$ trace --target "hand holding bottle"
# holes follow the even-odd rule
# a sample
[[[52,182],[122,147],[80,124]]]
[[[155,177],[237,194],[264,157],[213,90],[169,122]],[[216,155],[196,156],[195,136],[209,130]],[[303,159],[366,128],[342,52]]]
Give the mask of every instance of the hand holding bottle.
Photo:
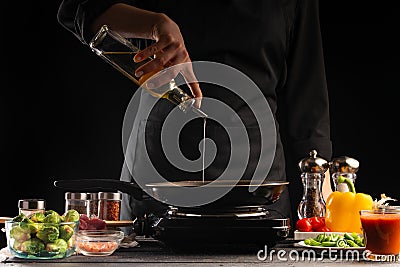
[[[177,24],[164,14],[152,12],[121,3],[112,6],[97,18],[95,20],[92,25],[92,29],[95,33],[102,25],[106,24],[123,36],[127,38],[143,38],[155,40],[156,42],[136,54],[134,58],[135,62],[140,62],[152,57],[153,59],[139,67],[135,72],[135,76],[139,78],[139,82],[144,82],[149,77],[163,69],[183,63],[190,63],[191,60],[185,46],[184,41],[179,28]],[[190,89],[195,98],[201,99],[202,93],[199,85],[195,77],[191,64],[183,64],[183,66],[173,68],[164,75],[160,75],[158,79],[153,79],[146,86],[150,88],[159,86],[168,82],[174,78],[180,72],[186,80]],[[200,102],[197,101],[196,106],[200,107]]]

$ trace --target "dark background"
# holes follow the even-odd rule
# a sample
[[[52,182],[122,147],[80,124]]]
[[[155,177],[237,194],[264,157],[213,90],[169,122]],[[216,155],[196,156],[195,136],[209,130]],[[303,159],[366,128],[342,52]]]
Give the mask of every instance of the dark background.
[[[19,198],[45,198],[48,208],[63,212],[64,206],[63,192],[53,186],[53,180],[71,178],[119,178],[123,157],[121,142],[121,127],[125,110],[133,93],[131,82],[107,65],[57,22],[56,15],[60,1],[28,1],[24,3],[7,3],[2,12],[9,13],[13,18],[2,17],[1,45],[2,49],[1,64],[3,68],[1,74],[0,107],[1,129],[0,134],[1,172],[0,216],[13,216],[18,213],[17,204]],[[398,178],[397,167],[398,136],[395,130],[399,105],[396,96],[399,88],[398,43],[395,39],[398,31],[395,22],[396,9],[383,3],[379,6],[374,2],[330,1],[321,1],[321,27],[323,37],[327,78],[329,88],[334,156],[351,156],[361,161],[356,186],[358,191],[370,193],[375,199],[381,192],[394,197],[400,197],[396,184]]]

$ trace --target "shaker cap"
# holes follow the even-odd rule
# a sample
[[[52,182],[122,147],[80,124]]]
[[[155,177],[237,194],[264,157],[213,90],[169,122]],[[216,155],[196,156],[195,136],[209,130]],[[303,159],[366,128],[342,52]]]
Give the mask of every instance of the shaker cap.
[[[65,199],[67,200],[71,199],[69,200],[87,200],[87,193],[77,192],[66,192],[65,195]]]
[[[35,209],[44,210],[45,208],[45,200],[43,199],[21,199],[18,201],[18,205],[19,209]]]
[[[338,173],[336,172],[345,173],[354,173],[358,171],[359,167],[359,162],[355,159],[350,157],[344,156],[341,157],[333,158],[330,164],[330,172],[333,173]]]
[[[299,163],[299,167],[302,172],[317,173],[323,173],[329,168],[329,164],[328,161],[320,157],[317,157],[317,151],[312,149],[309,153],[309,157],[302,159]]]
[[[98,194],[98,198],[100,199],[117,200],[121,200],[122,198],[122,194],[118,192],[119,193],[115,192],[99,192]]]

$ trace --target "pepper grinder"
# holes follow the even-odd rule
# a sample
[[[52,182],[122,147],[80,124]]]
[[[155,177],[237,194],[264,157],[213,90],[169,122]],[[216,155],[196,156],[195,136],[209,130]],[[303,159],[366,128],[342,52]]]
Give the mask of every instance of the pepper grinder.
[[[357,177],[356,172],[358,171],[359,167],[359,162],[355,159],[350,157],[345,156],[339,157],[332,159],[332,160],[329,167],[333,182],[335,191],[346,192],[350,191],[346,183],[339,183],[338,181],[338,177],[341,176],[348,178],[355,184],[355,181]]]
[[[300,202],[297,210],[299,219],[314,217],[315,216],[320,217],[325,216],[325,202],[323,198],[321,189],[323,180],[324,180],[326,171],[329,167],[328,161],[320,157],[317,157],[317,150],[313,150],[309,152],[309,157],[305,158],[299,162],[299,167],[302,172],[301,176],[303,187],[303,196]]]

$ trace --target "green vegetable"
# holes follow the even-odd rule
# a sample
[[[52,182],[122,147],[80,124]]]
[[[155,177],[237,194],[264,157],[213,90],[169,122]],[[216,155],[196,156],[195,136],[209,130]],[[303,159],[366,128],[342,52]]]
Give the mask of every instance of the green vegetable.
[[[345,233],[342,235],[335,233],[321,233],[323,234],[318,234],[316,237],[312,238],[305,239],[304,242],[307,245],[315,246],[332,247],[341,247],[345,248],[350,247],[361,247],[365,246],[364,239],[363,237],[356,233]]]
[[[14,241],[13,248],[14,250],[21,251],[21,247],[23,242],[27,240],[25,240],[22,242]]]
[[[35,234],[41,227],[42,225],[34,222],[28,218],[27,218],[20,222],[20,227],[25,230],[31,234]]]
[[[23,229],[21,226],[17,225],[18,226],[14,226],[10,231],[10,237],[15,239],[15,241],[21,243],[31,238],[30,232],[26,229]]]
[[[321,246],[326,247],[334,247],[336,244],[336,242],[332,241],[325,241],[321,243]]]
[[[353,240],[354,242],[354,237],[351,235],[347,233],[344,233],[344,238],[346,238],[348,240]]]
[[[348,245],[351,247],[361,247],[359,245],[352,240],[347,240]]]
[[[67,222],[74,222],[79,220],[80,216],[81,215],[77,212],[79,211],[73,210],[68,210],[64,217],[64,221]]]
[[[74,230],[71,226],[67,225],[61,225],[59,228],[59,237],[64,240],[67,241],[71,238],[74,232]]]
[[[338,247],[342,247],[345,248],[349,246],[348,244],[348,240],[341,238],[343,239],[338,239],[336,242],[336,246]]]
[[[49,213],[48,216],[47,214],[43,220],[44,223],[47,223],[58,224],[63,221],[62,220],[62,219],[60,215],[56,213]]]
[[[46,251],[51,252],[55,252],[64,254],[67,250],[68,249],[68,245],[66,241],[63,239],[56,239],[55,241],[51,243],[47,243],[46,246]]]
[[[32,239],[25,241],[21,244],[21,251],[31,254],[36,254],[45,249],[45,245],[40,239],[36,238],[32,238]]]
[[[77,222],[79,224],[79,217],[76,216],[76,211],[71,211],[63,216],[52,210],[49,210],[43,213],[40,212],[32,214],[28,217],[22,213],[12,219],[13,224],[9,232],[10,236],[12,239],[12,247],[9,247],[18,252],[23,252],[40,257],[48,252],[55,253],[58,258],[66,255],[67,250],[74,248],[74,240],[73,236]],[[63,222],[69,220],[72,222]]]
[[[54,242],[55,240],[59,238],[59,229],[55,226],[47,225],[37,232],[36,237],[46,243],[50,242]]]
[[[322,242],[325,240],[325,233],[321,234],[319,234],[313,239],[316,241],[321,243]]]
[[[16,216],[12,219],[12,222],[21,222],[25,219],[27,219],[26,215],[22,213]]]
[[[321,242],[319,242],[313,239],[314,238],[310,238],[308,239],[307,239],[303,242],[307,245],[316,246],[320,246],[321,244]]]
[[[335,242],[341,238],[342,237],[338,234],[333,234],[335,233],[331,234],[331,236],[330,240],[334,242]]]
[[[74,245],[74,239],[72,236],[67,242],[68,248],[72,248]]]
[[[30,217],[30,218],[33,222],[40,223],[44,222],[44,220],[46,216],[41,212],[39,212],[32,214]]]

